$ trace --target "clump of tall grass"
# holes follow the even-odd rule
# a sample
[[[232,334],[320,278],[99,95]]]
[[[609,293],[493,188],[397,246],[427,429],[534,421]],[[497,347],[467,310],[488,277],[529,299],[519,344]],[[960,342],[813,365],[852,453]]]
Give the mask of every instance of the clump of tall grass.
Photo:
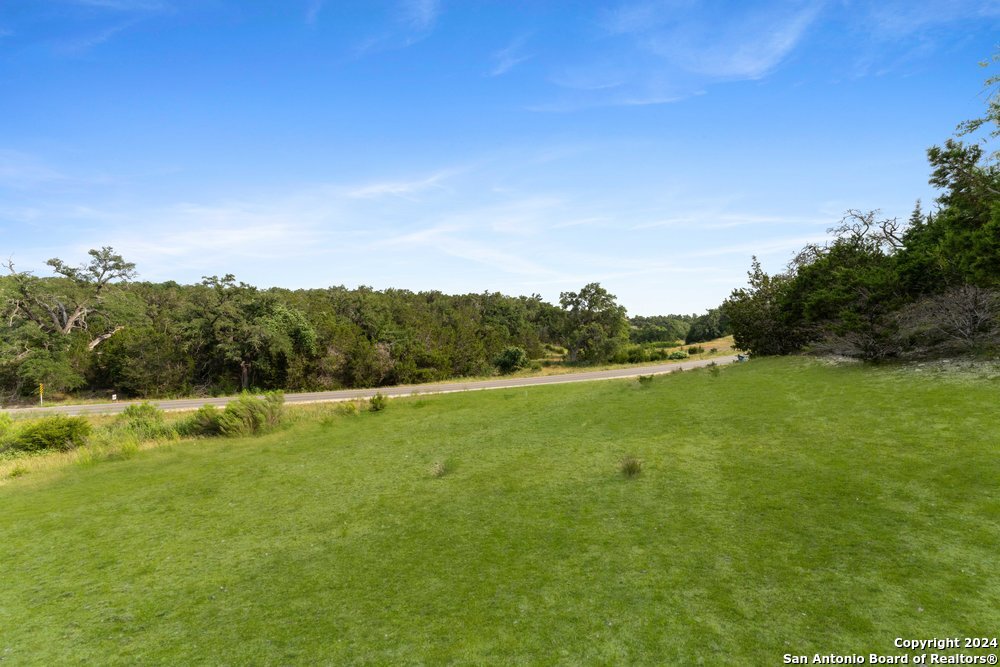
[[[430,467],[429,472],[431,477],[440,478],[450,473],[453,467],[449,461],[445,460],[440,460],[433,463]]]
[[[111,431],[124,438],[130,436],[140,442],[142,441],[177,438],[178,433],[175,427],[166,423],[164,411],[145,401],[144,403],[129,405],[117,418],[111,426]]]
[[[220,421],[221,411],[213,405],[204,405],[178,424],[178,431],[182,436],[199,437],[214,437],[221,435],[221,428]]]
[[[642,471],[643,461],[632,455],[625,455],[619,460],[618,467],[619,471],[627,478],[636,478]]]
[[[261,397],[256,397],[246,393],[241,394],[238,398],[228,403],[218,417],[219,431],[222,435],[233,437],[252,435],[272,430],[280,424],[284,415],[284,397],[282,392],[267,392]]]

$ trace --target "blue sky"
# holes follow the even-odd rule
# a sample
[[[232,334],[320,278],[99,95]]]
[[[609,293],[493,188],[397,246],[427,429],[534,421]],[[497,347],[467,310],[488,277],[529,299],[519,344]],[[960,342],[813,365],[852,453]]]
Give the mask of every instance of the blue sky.
[[[231,273],[258,286],[321,287],[339,284],[462,292],[540,293],[548,299],[598,280],[634,314],[704,311],[743,283],[752,253],[777,271],[803,243],[821,239],[847,208],[876,209],[905,218],[918,197],[932,201],[924,150],[984,108],[982,61],[994,54],[1000,39],[1000,1],[655,2],[376,0],[3,0],[0,4],[0,254],[44,276],[47,257],[81,262],[89,248],[111,245],[138,264],[141,279],[196,282],[204,275]]]

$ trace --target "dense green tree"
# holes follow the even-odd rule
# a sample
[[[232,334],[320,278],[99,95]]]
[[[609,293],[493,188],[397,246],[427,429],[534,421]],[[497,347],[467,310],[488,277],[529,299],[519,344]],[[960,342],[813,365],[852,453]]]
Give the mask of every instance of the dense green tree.
[[[686,344],[696,343],[708,341],[728,335],[731,331],[731,325],[727,314],[723,308],[714,308],[709,310],[704,314],[695,318],[691,323],[684,340]]]
[[[563,342],[568,351],[569,361],[581,361],[591,363],[599,363],[609,361],[621,347],[627,342],[629,327],[625,308],[617,303],[615,297],[597,283],[590,283],[578,292],[563,292],[560,296],[560,303],[566,314],[566,326],[563,336]]]
[[[686,315],[667,315],[663,316],[635,316],[629,319],[630,326],[629,341],[636,344],[660,342],[673,343],[685,340],[692,323],[697,318]]]
[[[787,354],[798,349],[802,343],[801,333],[788,321],[782,309],[785,302],[785,297],[793,278],[788,274],[769,275],[763,271],[758,259],[754,255],[751,269],[748,273],[748,287],[733,290],[729,298],[725,300],[721,308],[730,321],[736,347],[757,355]]]
[[[0,332],[0,347],[4,353],[0,373],[7,378],[8,388],[13,394],[43,382],[56,391],[82,386],[95,349],[124,328],[134,315],[136,305],[122,288],[135,274],[135,265],[126,261],[110,247],[89,251],[90,261],[76,268],[57,258],[47,261],[57,277],[40,278],[27,271],[18,271],[12,261],[7,263],[8,272],[1,289],[4,327]]]

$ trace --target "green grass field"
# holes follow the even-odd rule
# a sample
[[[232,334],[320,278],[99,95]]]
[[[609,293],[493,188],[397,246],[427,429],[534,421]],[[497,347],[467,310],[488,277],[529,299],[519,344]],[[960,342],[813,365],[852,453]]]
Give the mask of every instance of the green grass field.
[[[0,662],[7,664],[214,664],[778,665],[785,653],[904,653],[891,645],[896,637],[996,636],[1000,628],[1000,381],[783,359],[659,377],[644,387],[632,380],[392,400],[386,412],[301,420],[284,430],[255,439],[182,442],[142,451],[134,459],[40,470],[0,485]],[[627,480],[616,467],[625,453],[644,460],[641,476]],[[447,462],[446,475],[431,475],[436,462]]]

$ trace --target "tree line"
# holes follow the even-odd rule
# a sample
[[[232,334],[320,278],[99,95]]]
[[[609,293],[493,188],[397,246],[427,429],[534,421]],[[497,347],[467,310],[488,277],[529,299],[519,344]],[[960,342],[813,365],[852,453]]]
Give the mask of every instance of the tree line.
[[[41,278],[8,262],[6,275],[0,277],[3,319],[0,331],[0,389],[9,399],[34,393],[42,383],[50,391],[113,392],[138,397],[225,393],[241,389],[320,390],[427,382],[516,370],[557,346],[568,361],[583,364],[608,362],[629,340],[631,326],[625,310],[608,291],[596,283],[562,294],[557,306],[536,295],[512,297],[497,293],[453,295],[397,289],[376,290],[369,287],[290,290],[277,288],[262,290],[237,280],[233,275],[210,276],[193,285],[136,281],[136,267],[109,247],[90,250],[88,262],[76,267],[56,258],[47,262],[55,275]],[[683,335],[671,330],[668,335],[683,340]]]
[[[747,287],[734,290],[721,307],[731,324],[735,342],[741,348],[757,354],[785,354],[807,349],[876,361],[892,358],[950,354],[994,353],[1000,346],[1000,152],[987,152],[985,142],[960,139],[986,127],[990,138],[1000,137],[1000,76],[986,80],[990,93],[985,115],[959,125],[957,136],[927,150],[931,170],[930,183],[940,191],[934,210],[926,213],[918,201],[908,221],[881,216],[878,211],[849,210],[826,243],[806,245],[781,273],[768,275],[754,256]]]

